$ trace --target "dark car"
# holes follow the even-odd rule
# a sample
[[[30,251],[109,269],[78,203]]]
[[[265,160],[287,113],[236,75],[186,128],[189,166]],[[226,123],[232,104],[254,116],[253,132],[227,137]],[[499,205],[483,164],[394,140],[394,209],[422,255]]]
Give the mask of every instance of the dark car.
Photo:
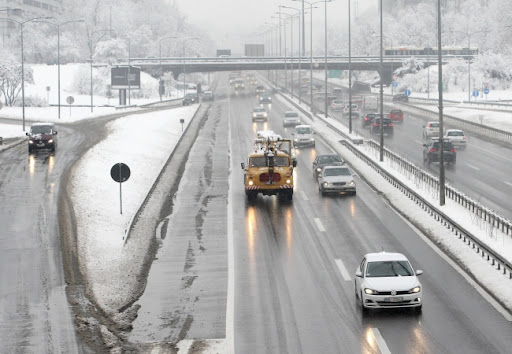
[[[377,115],[376,113],[366,113],[363,117],[361,121],[361,125],[363,128],[366,127],[370,126]]]
[[[317,155],[317,156],[313,162],[312,166],[313,168],[313,176],[316,180],[321,172],[323,167],[326,166],[338,165],[342,165],[344,164],[344,160],[342,158],[335,154],[320,154],[322,155]]]
[[[404,116],[402,110],[398,109],[392,109],[389,113],[388,115],[390,119],[394,122],[402,123],[404,118]]]
[[[271,93],[262,93],[259,98],[259,103],[262,104],[271,104],[272,102],[272,98],[270,94]]]
[[[184,106],[192,104],[198,103],[199,99],[198,95],[195,93],[187,93],[183,99],[183,101],[182,101]]]
[[[35,150],[50,150],[54,152],[57,146],[57,132],[53,123],[34,123],[26,134],[29,138],[28,143],[28,152],[30,153]]]
[[[424,146],[423,155],[423,161],[428,164],[432,162],[440,162],[440,143],[439,138],[434,138],[427,143],[422,145]],[[445,163],[454,164],[456,163],[456,150],[451,141],[443,140],[443,158]]]
[[[255,90],[256,94],[261,94],[265,92],[265,87],[260,85],[261,86],[256,86]]]
[[[383,130],[385,134],[392,136],[394,131],[394,128],[393,123],[391,119],[384,117],[386,118],[382,119],[383,123]],[[379,117],[375,117],[370,127],[370,132],[373,134],[380,134],[380,126],[381,118]]]
[[[408,102],[408,96],[403,93],[399,93],[394,95],[392,101],[395,102]]]

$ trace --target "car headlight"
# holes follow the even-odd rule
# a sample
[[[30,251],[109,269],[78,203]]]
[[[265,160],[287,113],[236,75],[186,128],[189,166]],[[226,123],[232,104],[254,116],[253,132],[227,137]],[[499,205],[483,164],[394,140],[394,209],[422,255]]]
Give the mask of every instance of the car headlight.
[[[29,140],[29,144],[33,144],[35,142],[33,140]]]
[[[317,172],[321,172],[322,169],[318,167],[316,170]]]
[[[330,185],[331,184],[327,182],[323,182],[323,186],[326,187]]]
[[[355,186],[355,184],[356,184],[354,180],[351,181],[347,184],[350,186]]]
[[[53,139],[51,139],[47,142],[51,144],[52,142],[53,144]]]
[[[253,113],[252,116],[253,118],[256,117],[256,114]]]
[[[310,141],[315,141],[315,139],[313,138],[311,138]]]
[[[379,292],[375,290],[367,288],[365,288],[364,291],[366,294],[372,295],[376,295],[380,293]]]
[[[297,138],[295,138],[294,141],[297,142],[300,140]]]
[[[409,290],[409,293],[419,293],[421,291],[421,287],[419,286],[417,286]]]

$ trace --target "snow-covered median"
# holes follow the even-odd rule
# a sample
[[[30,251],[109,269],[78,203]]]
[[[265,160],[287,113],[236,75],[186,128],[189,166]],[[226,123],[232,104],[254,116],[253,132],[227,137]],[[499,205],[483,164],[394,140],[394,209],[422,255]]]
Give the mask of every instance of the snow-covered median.
[[[118,281],[132,269],[133,263],[142,262],[145,254],[125,254],[123,237],[131,219],[146,196],[182,135],[182,125],[179,119],[184,119],[184,131],[199,106],[197,105],[137,115],[119,119],[106,125],[110,135],[86,153],[75,166],[71,175],[70,188],[77,225],[77,240],[80,269],[85,278],[89,293],[104,310],[109,310],[103,306],[118,296],[123,296],[126,291],[120,291],[125,285]],[[120,211],[120,191],[119,184],[113,181],[110,175],[111,166],[120,162],[127,164],[132,172],[130,178],[122,184],[122,215]]]

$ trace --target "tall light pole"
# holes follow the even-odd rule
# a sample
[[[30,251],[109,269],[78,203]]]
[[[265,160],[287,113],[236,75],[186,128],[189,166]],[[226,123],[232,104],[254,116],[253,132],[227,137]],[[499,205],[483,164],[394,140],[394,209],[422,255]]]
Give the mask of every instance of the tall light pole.
[[[327,41],[328,43],[327,36],[327,2],[331,2],[334,0],[324,0],[325,14],[324,18],[325,26],[325,57],[325,61],[324,65],[325,73],[325,100],[324,104],[325,110],[325,118],[328,118],[328,103],[327,99],[328,95],[328,89],[327,85],[328,79],[327,56]]]
[[[302,102],[301,81],[301,58],[303,54],[301,52],[301,23],[300,18],[299,16],[298,23],[299,24],[298,33],[299,40],[298,41],[299,45],[298,54],[298,61],[299,81],[299,100],[300,104]],[[285,6],[281,7],[297,11],[297,15],[300,16],[302,10],[297,8]],[[292,91],[293,89],[293,70],[292,72]],[[302,51],[304,50],[302,47]]]
[[[58,119],[62,118],[61,117],[61,93],[60,66],[60,27],[69,23],[84,22],[86,22],[85,21],[81,19],[79,20],[70,20],[65,22],[59,23],[55,23],[47,21],[36,21],[38,22],[42,22],[47,23],[53,25],[57,28],[57,49],[58,79]]]
[[[93,37],[95,33],[101,33],[110,32],[110,30],[108,29],[101,29],[103,30],[98,30],[91,32],[90,54],[90,103],[91,114],[93,111],[93,62],[94,46]],[[128,77],[128,82],[130,85],[130,74]],[[98,39],[98,41],[99,41],[103,36]]]
[[[22,72],[21,71],[22,92],[22,113],[23,127],[23,131],[25,131],[25,101],[24,78],[24,58],[23,35],[23,25],[26,23],[38,20],[50,19],[53,17],[36,17],[24,21],[20,21],[14,20],[10,18],[1,18],[0,20],[10,21],[16,23],[20,26],[20,35],[21,57],[21,66]]]
[[[290,51],[290,57],[291,77],[291,97],[293,98],[294,87],[293,82],[293,76],[294,78],[293,71],[293,18],[295,15],[290,14],[286,13],[282,13],[283,15],[287,15],[290,21],[291,42]],[[286,35],[285,37],[285,49],[286,47]],[[287,88],[287,77],[286,80],[286,85],[285,85]],[[285,6],[280,6],[281,8],[285,8]],[[299,33],[300,35],[300,30]]]
[[[380,125],[380,161],[383,161],[384,142],[383,133],[383,122],[384,118],[383,111],[383,17],[382,0],[379,0],[380,16],[380,81],[380,121],[379,119]]]
[[[450,31],[453,33],[460,33],[466,35],[468,39],[468,89],[468,101],[471,101],[471,76],[470,65],[471,61],[470,48],[470,43],[471,35],[479,33],[487,33],[490,31],[478,31],[470,32],[454,31]]]
[[[183,40],[183,98],[186,94],[186,72],[185,53],[185,43],[191,40],[198,40],[201,38],[199,37],[192,37]]]
[[[161,81],[162,79],[163,74],[162,69],[162,48],[161,44],[163,40],[170,39],[175,39],[178,37],[174,36],[168,36],[159,39],[159,58],[160,76]],[[162,93],[160,90],[160,101],[162,101]]]
[[[349,62],[349,133],[352,133],[352,85],[351,64],[351,0],[348,0],[348,38],[349,44],[348,42]]]
[[[443,125],[443,92],[442,69],[442,47],[441,36],[442,32],[441,19],[441,0],[438,0],[437,9],[438,17],[437,21],[438,29],[438,83],[439,97],[438,101],[439,109],[439,141],[440,169],[439,184],[440,200],[440,204],[442,207],[445,203],[445,181],[444,158],[444,141],[443,134],[444,136]]]

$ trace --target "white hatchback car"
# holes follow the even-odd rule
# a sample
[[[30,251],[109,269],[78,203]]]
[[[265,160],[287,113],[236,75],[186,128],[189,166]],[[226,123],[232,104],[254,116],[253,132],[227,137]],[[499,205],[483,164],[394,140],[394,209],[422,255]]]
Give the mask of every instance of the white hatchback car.
[[[445,131],[445,136],[443,137],[449,139],[455,147],[465,148],[467,143],[467,138],[462,130],[454,129],[449,129]]]
[[[434,137],[438,137],[439,135],[439,126],[440,126],[439,122],[433,121],[432,122],[428,122],[424,127],[423,125],[424,130],[423,131],[423,137],[428,139],[429,138]]]
[[[314,133],[310,125],[297,125],[295,128],[295,133],[292,133],[293,137],[293,147],[310,146],[315,147],[315,140]]]
[[[302,124],[299,116],[297,112],[291,111],[286,111],[284,115],[283,122],[283,126],[294,126]]]
[[[417,277],[423,273],[421,270],[414,271],[408,260],[403,254],[395,253],[379,252],[381,253],[370,253],[365,255],[355,274],[355,295],[359,300],[361,308],[365,313],[368,309],[397,308],[413,308],[419,313],[422,309],[422,287]]]

